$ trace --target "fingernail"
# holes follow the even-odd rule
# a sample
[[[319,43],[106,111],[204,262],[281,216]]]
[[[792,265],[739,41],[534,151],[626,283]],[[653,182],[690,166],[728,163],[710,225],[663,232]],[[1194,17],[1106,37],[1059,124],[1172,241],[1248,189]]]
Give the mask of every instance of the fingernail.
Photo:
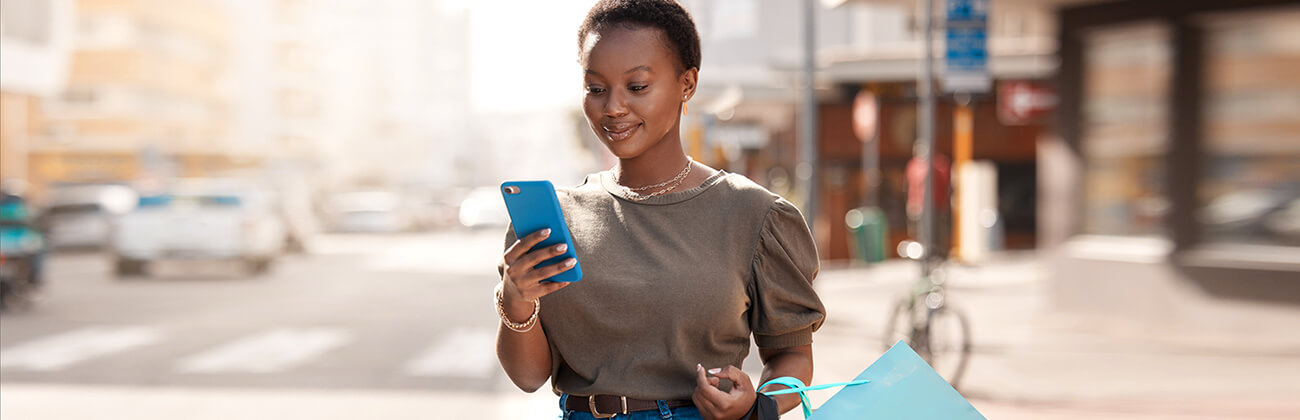
[[[699,370],[703,370],[703,368],[701,364],[697,364],[697,371]]]
[[[567,244],[560,244],[555,247],[556,252],[563,252],[567,250]]]
[[[714,368],[714,369],[707,370],[709,374],[713,374],[715,375],[721,372],[721,368]]]
[[[549,236],[550,232],[551,234],[551,230],[550,228],[546,228],[542,230],[541,231],[541,235],[544,236]]]
[[[563,264],[567,267],[570,267],[575,265],[576,263],[576,259],[574,259],[570,258],[570,259],[565,260]]]

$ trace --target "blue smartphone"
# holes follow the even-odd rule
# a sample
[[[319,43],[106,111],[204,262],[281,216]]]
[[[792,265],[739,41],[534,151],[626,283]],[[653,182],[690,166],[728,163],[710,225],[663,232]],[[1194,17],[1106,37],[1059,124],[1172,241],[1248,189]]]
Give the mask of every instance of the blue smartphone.
[[[543,267],[559,263],[569,258],[576,258],[576,249],[552,183],[548,181],[507,181],[501,185],[501,191],[512,222],[516,237],[521,238],[545,228],[551,228],[551,235],[532,248],[534,250],[563,243],[568,245],[566,252],[541,262],[537,267]],[[582,276],[580,260],[574,267],[547,279],[542,282],[578,282]]]

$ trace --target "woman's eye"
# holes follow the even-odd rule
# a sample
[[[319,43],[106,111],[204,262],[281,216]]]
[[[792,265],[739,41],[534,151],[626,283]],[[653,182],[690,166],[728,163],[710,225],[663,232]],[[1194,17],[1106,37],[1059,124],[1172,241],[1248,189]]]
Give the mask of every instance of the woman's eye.
[[[649,85],[631,85],[633,86],[629,86],[629,90],[634,91],[634,92],[641,91],[649,87],[647,86]]]
[[[597,86],[588,86],[587,89],[588,93],[597,94],[602,93],[606,90],[605,89]]]

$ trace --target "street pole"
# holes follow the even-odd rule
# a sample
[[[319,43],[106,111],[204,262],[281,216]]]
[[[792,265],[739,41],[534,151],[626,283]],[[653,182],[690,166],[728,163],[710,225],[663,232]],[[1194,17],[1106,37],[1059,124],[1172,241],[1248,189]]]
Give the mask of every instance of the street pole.
[[[974,191],[964,191],[965,184],[957,181],[964,181],[965,177],[964,171],[968,163],[972,160],[973,150],[973,112],[971,95],[965,94],[957,94],[955,100],[957,106],[954,117],[954,148],[951,172],[953,179],[953,203],[963,203],[963,195],[969,194],[974,195]],[[951,208],[953,217],[952,224],[953,246],[956,260],[969,261],[970,255],[963,253],[964,249],[974,244],[972,239],[962,235],[964,223],[970,223],[978,220],[978,209],[971,207],[971,214],[965,214],[962,210],[966,207],[954,204]]]
[[[803,123],[800,128],[801,134],[799,161],[795,171],[805,193],[804,210],[805,219],[811,232],[816,236],[815,220],[817,212],[817,184],[816,180],[817,156],[817,106],[814,88],[815,56],[815,7],[817,0],[804,0],[804,11],[803,86]]]
[[[879,132],[879,108],[876,89],[871,85],[861,87],[855,102],[854,114],[855,130],[862,122],[858,121],[866,117],[870,122],[869,132],[856,133],[862,143],[862,164],[864,181],[861,188],[862,204],[863,208],[875,208],[879,206],[878,192],[881,184],[879,160],[880,148],[878,144]],[[864,111],[858,107],[867,108],[870,115],[859,115]],[[864,92],[868,93],[869,102],[863,99]],[[871,104],[863,106],[863,102]]]
[[[918,89],[920,100],[921,127],[919,131],[922,144],[920,157],[925,166],[925,174],[923,194],[923,207],[921,225],[919,231],[924,251],[921,267],[923,276],[929,278],[931,266],[928,262],[935,253],[934,222],[934,179],[934,164],[933,160],[934,138],[934,103],[932,79],[933,71],[932,31],[933,0],[921,0],[925,3],[921,26],[924,36],[922,68]]]
[[[879,207],[879,200],[878,196],[881,184],[880,173],[880,148],[878,140],[878,127],[877,132],[872,135],[868,141],[864,142],[863,147],[863,166],[865,170],[866,181],[863,188],[863,203],[864,207],[873,208]]]

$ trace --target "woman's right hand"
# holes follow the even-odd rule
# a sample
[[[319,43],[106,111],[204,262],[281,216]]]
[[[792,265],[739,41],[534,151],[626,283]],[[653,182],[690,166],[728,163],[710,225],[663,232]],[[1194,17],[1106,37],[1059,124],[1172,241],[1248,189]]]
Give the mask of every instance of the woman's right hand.
[[[537,264],[566,252],[562,245],[550,246],[529,252],[533,247],[549,236],[551,229],[544,229],[518,240],[507,249],[499,263],[502,275],[502,305],[509,322],[527,322],[535,312],[534,300],[568,286],[569,282],[541,282],[544,280],[574,267],[577,261],[571,258],[556,264],[539,268]],[[507,323],[503,322],[498,331],[497,351],[498,359],[509,377],[524,392],[534,392],[549,380],[552,360],[548,341],[543,328],[532,328],[522,333],[514,333]]]
[[[546,260],[562,254],[568,249],[565,243],[528,252],[531,248],[549,236],[551,229],[543,229],[516,241],[503,255],[502,265],[503,269],[503,297],[510,313],[525,316],[533,311],[531,301],[568,286],[570,282],[541,282],[546,279],[573,268],[576,264],[576,259],[570,258],[554,265],[538,268],[537,265]]]

